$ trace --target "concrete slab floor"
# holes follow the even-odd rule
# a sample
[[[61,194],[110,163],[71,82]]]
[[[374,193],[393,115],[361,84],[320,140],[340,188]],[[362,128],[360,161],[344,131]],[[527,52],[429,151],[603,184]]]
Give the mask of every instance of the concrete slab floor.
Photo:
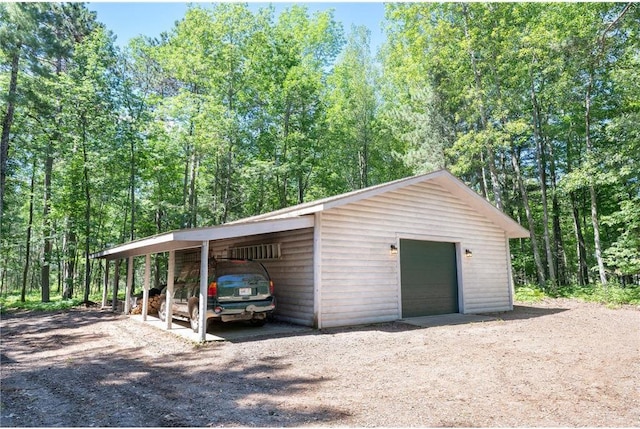
[[[196,333],[192,330],[187,322],[182,322],[174,320],[172,322],[172,326],[170,330],[165,329],[167,323],[156,317],[147,315],[146,323],[143,319],[142,315],[129,315],[130,318],[141,323],[145,323],[153,327],[169,333],[177,335],[194,342],[200,342],[200,338],[198,333]],[[207,333],[206,335],[205,342],[218,341],[223,341],[226,339]]]
[[[249,324],[241,323],[217,323],[210,327],[206,335],[205,342],[220,341],[225,341],[238,342],[265,337],[274,337],[310,333],[314,331],[313,328],[285,323],[280,322],[270,321],[261,327],[253,326]],[[165,329],[166,323],[156,317],[148,315],[146,323],[142,318],[142,315],[130,315],[131,319],[147,324],[163,331],[177,335],[194,342],[200,342],[199,335],[192,330],[187,322],[173,319],[170,331]]]
[[[399,322],[421,327],[431,327],[462,324],[484,322],[497,320],[497,317],[475,314],[470,314],[452,313],[454,314],[449,314],[429,316],[400,319]]]

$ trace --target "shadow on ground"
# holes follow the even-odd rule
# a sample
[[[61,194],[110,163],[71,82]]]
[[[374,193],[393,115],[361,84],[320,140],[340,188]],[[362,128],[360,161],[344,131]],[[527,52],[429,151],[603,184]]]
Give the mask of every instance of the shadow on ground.
[[[514,311],[492,313],[486,314],[501,320],[523,320],[547,316],[564,312],[570,310],[567,308],[548,308],[536,307],[521,305],[514,305]]]
[[[320,403],[299,410],[287,406],[286,397],[300,395],[329,380],[325,377],[287,375],[282,363],[286,356],[257,356],[249,361],[235,361],[223,358],[218,348],[193,348],[186,356],[182,351],[151,359],[142,347],[112,347],[108,337],[94,335],[99,323],[109,323],[119,317],[97,311],[71,311],[66,313],[44,314],[16,314],[2,320],[2,370],[0,427],[193,427],[216,426],[301,426],[311,424],[328,425],[347,416],[343,411]],[[43,359],[41,353],[29,354],[30,350],[54,353],[51,358]],[[85,328],[77,331],[73,326]]]

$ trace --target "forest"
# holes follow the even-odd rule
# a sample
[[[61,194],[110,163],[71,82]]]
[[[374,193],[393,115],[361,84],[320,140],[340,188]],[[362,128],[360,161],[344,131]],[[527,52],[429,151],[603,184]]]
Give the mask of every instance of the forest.
[[[176,229],[210,226],[444,167],[530,231],[531,239],[511,240],[514,283],[553,290],[566,285],[638,285],[640,275],[640,5],[633,3],[535,3],[387,3],[383,25],[386,42],[372,53],[369,30],[363,27],[342,28],[330,9],[311,14],[304,5],[293,5],[277,15],[272,6],[253,11],[245,3],[192,4],[182,19],[157,38],[138,37],[122,48],[115,45],[114,36],[83,3],[0,3],[0,115],[1,119],[0,244],[0,293],[38,291],[44,303],[56,294],[68,299],[100,289],[104,267],[88,256],[109,246]],[[154,258],[155,282],[160,281],[163,254]]]

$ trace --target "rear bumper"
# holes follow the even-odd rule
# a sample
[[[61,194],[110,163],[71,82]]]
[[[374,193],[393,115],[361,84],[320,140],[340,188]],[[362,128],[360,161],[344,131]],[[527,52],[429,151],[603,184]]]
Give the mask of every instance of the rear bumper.
[[[229,321],[259,319],[264,319],[271,312],[275,309],[275,299],[270,300],[247,302],[238,302],[218,303],[213,306],[210,305],[207,311],[207,319],[219,319],[225,322]]]

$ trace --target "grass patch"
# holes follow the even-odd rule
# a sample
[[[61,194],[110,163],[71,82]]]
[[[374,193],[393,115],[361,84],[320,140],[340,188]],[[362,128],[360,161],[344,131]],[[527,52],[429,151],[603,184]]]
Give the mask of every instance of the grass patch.
[[[545,298],[556,298],[560,297],[565,298],[577,299],[588,302],[595,302],[604,304],[610,307],[618,307],[622,305],[640,305],[640,286],[631,286],[623,287],[614,283],[605,286],[600,284],[583,286],[573,285],[561,287],[554,291],[548,290],[544,290],[536,285],[524,285],[515,287],[515,300],[519,302],[533,303],[542,301]]]
[[[39,291],[35,291],[25,295],[25,301],[22,303],[20,292],[11,293],[0,296],[0,315],[12,310],[26,310],[42,312],[51,312],[70,309],[83,303],[83,299],[78,298],[68,299],[64,299],[60,296],[50,296],[50,302],[45,303],[41,302],[41,296]],[[99,296],[91,296],[90,299],[94,301],[103,299]]]
[[[563,297],[574,298],[589,302],[597,302],[611,307],[615,307],[626,304],[631,305],[640,305],[640,286],[634,286],[622,287],[617,284],[609,284],[605,286],[598,284],[591,286],[571,286],[558,289],[557,296]]]
[[[519,302],[534,303],[542,301],[547,296],[544,291],[540,288],[534,285],[525,285],[523,286],[519,286],[515,288],[515,301]]]

